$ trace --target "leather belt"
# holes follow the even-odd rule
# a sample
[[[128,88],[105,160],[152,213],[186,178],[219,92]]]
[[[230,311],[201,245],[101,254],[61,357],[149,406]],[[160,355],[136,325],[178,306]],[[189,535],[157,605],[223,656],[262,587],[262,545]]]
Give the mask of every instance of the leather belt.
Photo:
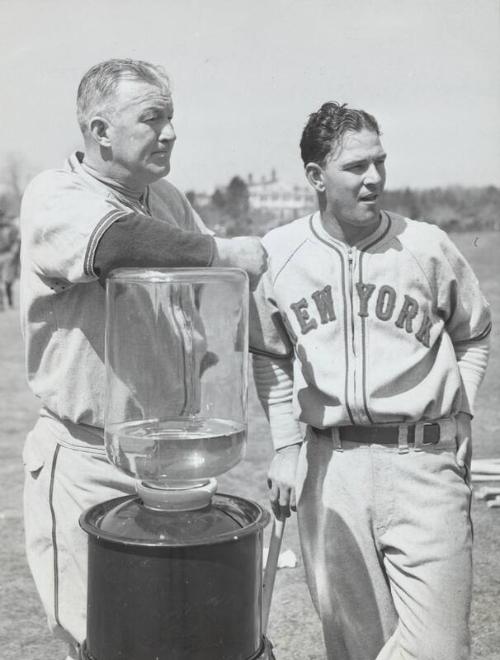
[[[361,443],[384,444],[398,444],[399,426],[374,426],[346,426],[338,427],[339,435],[341,441],[351,441]],[[440,427],[438,423],[423,423],[423,437],[422,444],[426,445],[431,444],[438,444],[440,439]],[[314,432],[322,437],[331,438],[332,428],[317,428],[313,427]],[[407,441],[410,445],[415,443],[415,424],[411,424],[407,426],[408,432]]]

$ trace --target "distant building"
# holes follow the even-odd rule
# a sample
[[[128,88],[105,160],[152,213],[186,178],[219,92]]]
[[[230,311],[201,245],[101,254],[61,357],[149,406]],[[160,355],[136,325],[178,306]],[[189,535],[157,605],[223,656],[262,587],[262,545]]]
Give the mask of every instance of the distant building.
[[[316,194],[308,185],[295,185],[281,181],[277,177],[276,172],[273,168],[270,178],[262,177],[260,181],[256,182],[251,174],[247,178],[250,208],[259,211],[270,214],[279,222],[287,222],[313,211],[317,206]]]
[[[283,224],[312,212],[317,209],[317,201],[315,192],[308,185],[295,185],[278,180],[275,169],[273,169],[269,178],[261,177],[260,181],[256,182],[250,173],[244,183],[242,194],[248,194],[248,213],[244,220],[247,230],[258,235],[263,235],[275,226]],[[190,202],[200,214],[205,223],[219,235],[223,236],[234,221],[231,217],[227,205],[227,187],[218,186],[212,194],[201,192],[190,191],[186,193]]]
[[[212,196],[207,193],[203,192],[193,192],[192,200],[200,208],[208,206],[211,202]]]

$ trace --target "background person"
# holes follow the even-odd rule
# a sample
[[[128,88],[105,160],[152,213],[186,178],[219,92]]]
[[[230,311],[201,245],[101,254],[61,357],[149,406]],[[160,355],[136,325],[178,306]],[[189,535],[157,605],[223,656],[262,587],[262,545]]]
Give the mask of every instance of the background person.
[[[87,538],[77,523],[82,512],[97,503],[134,491],[134,480],[126,477],[107,461],[103,444],[105,276],[116,267],[172,267],[233,266],[245,269],[254,283],[265,267],[266,256],[257,238],[218,239],[210,234],[183,194],[164,178],[170,171],[170,159],[176,135],[173,126],[173,106],[169,80],[162,68],[143,61],[113,59],[94,66],[82,77],[77,94],[77,112],[86,150],[72,154],[61,169],[43,172],[30,183],[23,198],[21,217],[21,310],[29,386],[42,403],[39,419],[27,439],[23,455],[26,473],[24,502],[27,558],[53,632],[70,643],[69,657],[78,657],[78,648],[86,634],[86,584]]]
[[[5,294],[7,301],[8,308],[14,308],[14,297],[13,288],[14,284],[19,277],[20,263],[20,239],[18,227],[13,224],[12,239],[8,255],[3,265],[3,278],[5,289]]]
[[[7,307],[11,308],[14,306],[13,293],[13,285],[19,274],[19,264],[20,242],[18,225],[17,220],[5,221],[5,211],[0,207],[0,311]]]
[[[380,200],[385,184],[385,152],[374,116],[336,103],[325,103],[307,122],[301,138],[301,152],[307,178],[318,194],[319,211],[270,232],[264,239],[270,265],[259,286],[257,304],[272,304],[294,346],[294,356],[285,360],[255,355],[254,370],[258,393],[269,416],[276,453],[269,471],[270,499],[278,518],[296,508],[308,585],[322,625],[329,660],[395,660],[400,658],[462,660],[470,656],[469,623],[472,571],[469,471],[471,455],[471,422],[476,394],[487,364],[490,312],[469,265],[444,233],[435,226],[381,210]],[[304,443],[299,423],[308,425]]]

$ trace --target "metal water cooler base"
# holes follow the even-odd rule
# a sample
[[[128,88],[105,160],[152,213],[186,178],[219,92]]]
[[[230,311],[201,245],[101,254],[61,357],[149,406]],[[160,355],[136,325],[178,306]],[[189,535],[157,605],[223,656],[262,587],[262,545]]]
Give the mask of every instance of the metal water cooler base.
[[[83,660],[272,660],[272,646],[265,636],[261,620],[263,560],[263,529],[271,517],[258,503],[232,495],[214,494],[210,505],[198,510],[168,511],[148,509],[137,496],[126,496],[96,505],[82,515],[79,523],[88,535],[88,596],[86,641],[83,653]]]

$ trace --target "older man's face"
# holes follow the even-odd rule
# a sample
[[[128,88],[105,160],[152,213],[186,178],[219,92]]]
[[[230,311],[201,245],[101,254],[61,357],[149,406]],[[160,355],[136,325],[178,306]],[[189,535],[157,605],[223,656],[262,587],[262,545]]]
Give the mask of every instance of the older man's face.
[[[123,79],[119,82],[114,97],[110,103],[112,107],[108,117],[110,125],[108,131],[111,144],[112,163],[124,174],[122,178],[130,188],[140,190],[145,186],[167,175],[170,170],[170,158],[176,136],[172,124],[173,106],[169,91],[144,81]]]

